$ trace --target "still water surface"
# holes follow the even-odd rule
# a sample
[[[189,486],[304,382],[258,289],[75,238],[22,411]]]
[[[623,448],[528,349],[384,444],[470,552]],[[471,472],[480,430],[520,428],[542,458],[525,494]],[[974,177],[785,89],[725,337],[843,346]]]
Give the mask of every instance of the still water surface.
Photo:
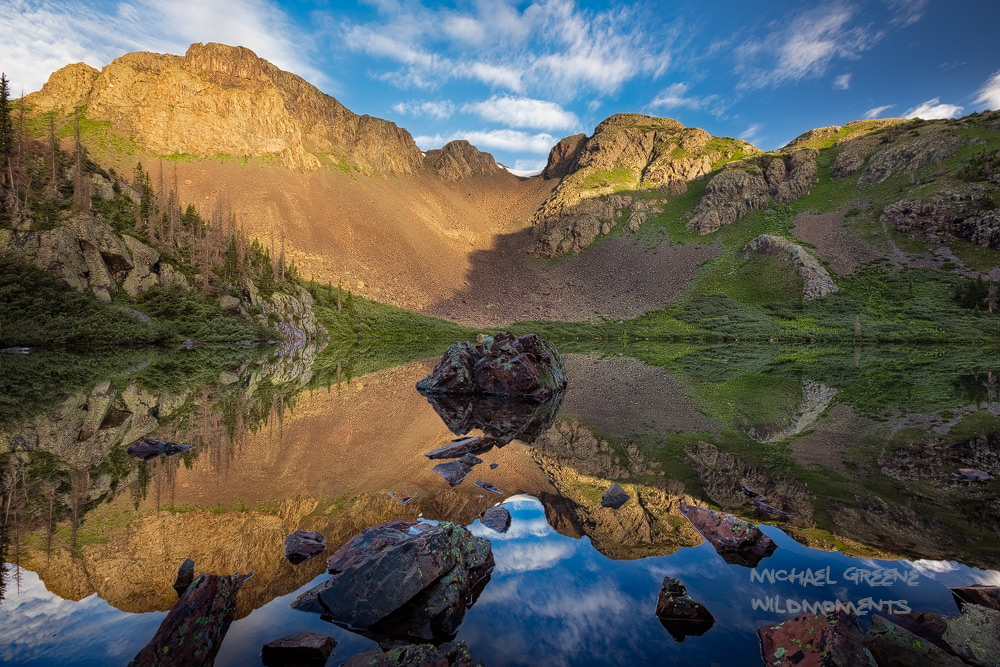
[[[476,659],[492,665],[692,664],[761,665],[756,628],[791,617],[786,601],[900,601],[914,610],[957,614],[948,586],[1000,583],[1000,494],[995,483],[956,486],[949,478],[959,466],[1000,473],[1000,421],[994,400],[992,359],[981,354],[888,350],[687,349],[649,346],[614,354],[566,354],[571,386],[562,401],[523,410],[429,401],[412,388],[433,362],[416,362],[352,377],[348,363],[319,375],[308,350],[285,360],[229,362],[206,383],[158,383],[179,360],[159,360],[49,401],[0,423],[5,513],[3,545],[7,567],[0,610],[0,664],[123,665],[147,642],[177,597],[170,587],[180,562],[193,557],[197,572],[255,572],[238,596],[238,613],[215,664],[260,664],[260,644],[298,630],[328,633],[339,641],[331,666],[375,645],[373,641],[288,606],[297,595],[324,579],[324,557],[293,567],[283,557],[283,540],[294,529],[318,530],[328,538],[329,553],[364,527],[397,518],[456,520],[492,542],[497,568],[458,631]],[[751,580],[750,568],[725,563],[679,513],[681,502],[713,505],[760,523],[779,548],[757,568],[827,570],[835,582],[824,586]],[[509,445],[491,450],[460,486],[449,488],[423,454],[470,430],[519,435]],[[665,575],[677,576],[716,619],[702,636],[673,637],[652,613]],[[123,453],[127,444],[144,435],[194,444],[188,453],[141,463]],[[479,525],[478,514],[501,501],[513,514],[511,529],[503,536]],[[853,571],[893,567],[911,580],[878,587],[851,581]],[[790,520],[756,513],[741,490],[745,484],[761,492]],[[617,481],[633,498],[617,511],[600,506],[600,494]],[[501,496],[473,486],[479,479],[495,485]]]

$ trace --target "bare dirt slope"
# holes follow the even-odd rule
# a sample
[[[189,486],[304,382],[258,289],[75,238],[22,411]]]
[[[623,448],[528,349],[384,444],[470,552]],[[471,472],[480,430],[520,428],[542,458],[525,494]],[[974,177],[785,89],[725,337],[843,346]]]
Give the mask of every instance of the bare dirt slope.
[[[815,246],[820,257],[828,261],[835,272],[840,275],[850,274],[861,265],[878,257],[878,255],[859,239],[844,228],[846,210],[839,210],[827,213],[817,214],[805,212],[798,214],[793,221],[793,229],[795,236]]]

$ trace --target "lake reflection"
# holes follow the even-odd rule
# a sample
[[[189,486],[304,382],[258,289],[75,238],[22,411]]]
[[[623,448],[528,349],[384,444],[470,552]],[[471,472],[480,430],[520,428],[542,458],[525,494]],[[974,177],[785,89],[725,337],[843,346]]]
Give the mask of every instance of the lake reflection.
[[[293,567],[283,557],[283,538],[298,528],[322,532],[331,551],[369,524],[421,516],[458,521],[493,542],[497,570],[458,632],[476,659],[490,664],[761,664],[755,628],[789,616],[752,608],[752,599],[859,600],[868,597],[907,601],[914,610],[957,613],[946,586],[998,582],[1000,500],[997,482],[960,486],[950,482],[953,467],[972,467],[1000,474],[1000,414],[992,393],[990,360],[982,355],[840,350],[797,356],[781,349],[680,349],[644,347],[631,350],[638,357],[566,354],[570,386],[561,405],[534,407],[520,419],[506,407],[492,423],[489,410],[429,402],[413,388],[434,362],[415,362],[340,382],[312,376],[312,356],[229,365],[204,386],[155,387],[148,372],[114,377],[21,420],[0,424],[0,459],[11,508],[1,538],[7,561],[21,565],[20,584],[9,569],[0,606],[0,661],[4,664],[102,664],[126,661],[146,642],[177,597],[170,587],[181,560],[194,558],[197,572],[256,572],[238,596],[238,615],[216,664],[259,664],[260,644],[298,629],[325,632],[340,640],[332,665],[374,645],[372,641],[287,607],[296,595],[323,578],[324,557]],[[763,524],[779,547],[759,568],[829,568],[839,584],[825,587],[751,583],[748,568],[726,564],[678,512],[681,503],[717,506]],[[485,453],[462,484],[450,488],[423,455],[464,433],[517,430],[532,424],[519,438]],[[716,619],[709,632],[677,642],[652,614],[664,575],[677,576]],[[879,566],[920,571],[919,585],[873,588],[844,583],[844,570]],[[129,458],[123,451],[139,435],[195,445],[191,452],[144,462]],[[478,525],[479,512],[504,499],[514,518],[510,531],[501,536]],[[765,495],[770,505],[794,517],[780,520],[752,508],[743,486]],[[600,495],[614,482],[632,497],[619,511],[600,506]],[[474,485],[485,481],[503,492],[498,496]]]

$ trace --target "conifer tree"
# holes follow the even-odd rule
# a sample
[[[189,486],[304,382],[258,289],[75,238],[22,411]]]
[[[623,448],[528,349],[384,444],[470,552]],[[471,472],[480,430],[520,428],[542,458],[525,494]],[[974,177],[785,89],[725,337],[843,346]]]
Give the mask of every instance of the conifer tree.
[[[0,165],[2,173],[0,177],[0,183],[5,183],[12,174],[11,163],[13,159],[14,135],[9,98],[9,82],[4,73],[0,73]]]

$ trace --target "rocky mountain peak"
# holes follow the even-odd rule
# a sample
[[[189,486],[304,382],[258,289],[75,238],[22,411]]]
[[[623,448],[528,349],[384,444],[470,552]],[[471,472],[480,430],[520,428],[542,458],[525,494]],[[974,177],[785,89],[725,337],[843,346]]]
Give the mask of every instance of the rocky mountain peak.
[[[542,173],[543,179],[562,178],[572,170],[573,164],[587,139],[586,135],[581,133],[561,139],[550,151],[547,164]]]
[[[498,165],[491,154],[480,151],[467,140],[453,140],[441,148],[427,151],[425,157],[428,166],[441,176],[446,181],[458,181],[475,176],[488,176],[493,175],[504,168]]]
[[[192,44],[185,53],[184,59],[192,66],[206,72],[227,75],[253,81],[271,80],[270,74],[282,71],[265,60],[260,58],[250,49],[240,46],[232,46],[210,42],[206,44],[198,43]]]
[[[84,104],[93,86],[95,80],[100,72],[87,64],[80,62],[64,66],[53,73],[43,87],[41,91],[31,96],[36,99],[35,107],[37,111],[49,111],[56,108],[72,109]]]

